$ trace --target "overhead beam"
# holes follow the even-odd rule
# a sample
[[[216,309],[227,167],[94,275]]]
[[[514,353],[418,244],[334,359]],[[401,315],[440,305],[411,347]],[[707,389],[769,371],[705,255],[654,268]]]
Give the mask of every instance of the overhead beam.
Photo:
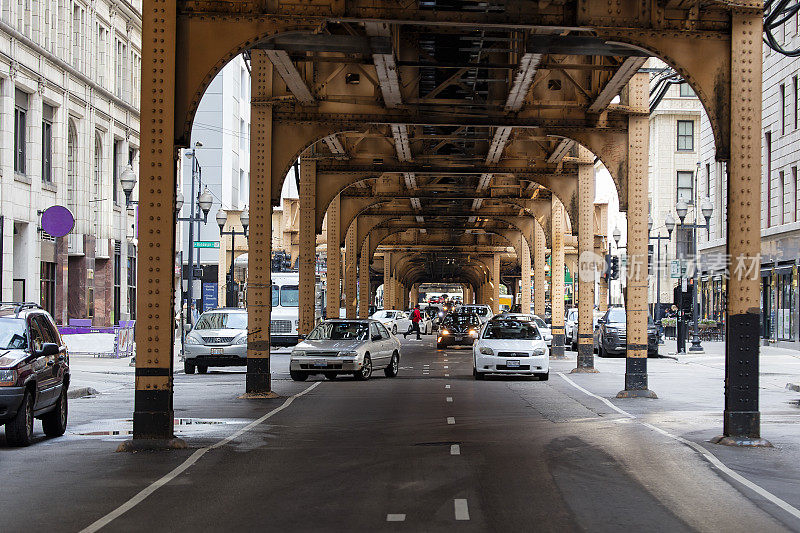
[[[264,52],[286,84],[290,92],[303,104],[313,104],[315,99],[306,84],[301,75],[285,50],[277,49],[269,49]]]
[[[560,141],[553,153],[548,157],[547,162],[550,163],[557,163],[561,161],[569,152],[575,144],[575,140],[565,138]]]
[[[601,91],[597,98],[589,107],[587,111],[590,113],[600,113],[610,104],[613,99],[631,79],[647,60],[647,57],[628,57],[617,71]]]
[[[366,22],[365,26],[367,33],[370,37],[370,44],[377,43],[372,51],[372,55],[385,106],[389,108],[394,108],[400,105],[402,101],[396,61],[391,45],[387,51],[383,44],[388,39],[390,43],[391,31],[387,23],[379,22]]]

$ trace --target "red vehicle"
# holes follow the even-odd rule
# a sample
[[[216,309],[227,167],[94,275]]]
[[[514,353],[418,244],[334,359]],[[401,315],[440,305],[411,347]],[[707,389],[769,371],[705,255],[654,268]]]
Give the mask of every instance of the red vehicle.
[[[0,423],[5,424],[5,434],[7,443],[13,446],[27,446],[33,442],[34,417],[41,419],[44,432],[47,436],[56,437],[64,434],[67,426],[67,392],[70,377],[68,353],[51,316],[36,303],[0,303]]]

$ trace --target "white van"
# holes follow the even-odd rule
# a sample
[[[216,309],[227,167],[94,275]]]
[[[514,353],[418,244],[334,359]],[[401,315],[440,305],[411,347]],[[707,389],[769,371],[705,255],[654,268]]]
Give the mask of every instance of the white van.
[[[298,342],[299,310],[299,272],[272,272],[272,283],[270,341],[273,346],[295,346]]]

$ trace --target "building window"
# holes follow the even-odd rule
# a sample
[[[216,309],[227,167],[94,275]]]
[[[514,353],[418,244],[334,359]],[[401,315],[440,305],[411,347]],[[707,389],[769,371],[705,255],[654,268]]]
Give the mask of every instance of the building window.
[[[40,305],[53,316],[55,315],[55,283],[56,263],[48,262],[40,262]]]
[[[74,122],[70,119],[68,129],[67,158],[67,204],[74,216],[77,212],[77,134]]]
[[[130,320],[136,320],[136,260],[135,256],[129,256],[127,262],[127,276],[128,298],[129,314]]]
[[[130,100],[132,105],[137,108],[139,107],[140,100],[140,82],[141,58],[137,53],[131,53],[131,64],[132,62],[131,71],[131,90],[132,92]]]
[[[52,183],[52,128],[53,124],[54,108],[44,103],[43,110],[42,135],[42,181],[46,183]]]
[[[87,269],[86,272],[87,277],[86,288],[86,318],[93,318],[94,314],[94,269]]]
[[[99,237],[99,230],[102,202],[101,193],[102,195],[102,141],[98,132],[95,139],[94,164],[92,198],[92,206],[91,211],[93,220],[92,225],[95,235]]]
[[[695,93],[691,87],[688,83],[685,82],[680,84],[680,97],[695,97],[696,95]]]
[[[113,296],[114,300],[113,313],[113,324],[118,325],[120,320],[121,308],[121,245],[119,241],[115,242],[114,259],[114,283]]]
[[[86,31],[85,30],[85,9],[77,3],[73,5],[72,30],[72,53],[73,64],[77,70],[83,71],[83,54]]]
[[[122,141],[118,140],[115,140],[113,146],[113,177],[112,194],[114,205],[119,205],[119,179],[121,171],[119,164],[119,153],[122,148],[121,145]]]
[[[767,178],[767,195],[766,202],[767,212],[766,223],[767,227],[771,227],[771,210],[772,178],[771,167],[772,169],[771,144],[771,132],[765,132],[765,144],[767,164],[766,172]]]
[[[781,134],[784,135],[786,127],[786,95],[785,84],[781,84],[779,88],[780,94],[780,99],[781,121]]]
[[[14,128],[14,171],[21,174],[26,174],[26,122],[28,103],[28,94],[16,88],[15,95]]]
[[[127,45],[122,41],[117,38],[116,43],[115,72],[115,93],[118,98],[126,99],[125,89],[127,84]]]
[[[794,75],[793,80],[793,85],[794,103],[793,107],[794,123],[794,128],[798,130],[798,103],[799,105],[798,98],[798,77]]]
[[[105,86],[106,65],[107,65],[106,59],[108,35],[109,33],[108,29],[99,24],[97,26],[97,35],[95,59],[95,72],[98,85]]]
[[[710,198],[711,196],[711,181],[710,164],[706,163],[706,173],[705,171],[706,178],[706,196]]]
[[[798,215],[798,190],[800,186],[798,183],[798,176],[797,167],[792,167],[792,174],[793,190],[794,194],[793,201],[794,205],[793,212],[793,219],[796,223],[799,220]]]
[[[785,181],[784,183],[785,176],[784,171],[780,171],[779,174],[778,193],[777,197],[780,203],[780,207],[778,221],[780,224],[784,224],[786,222],[785,217],[785,210],[784,206],[786,202],[785,189]]]
[[[677,190],[676,201],[684,200],[688,205],[693,203],[693,172],[689,171],[677,171]]]
[[[677,123],[677,151],[694,151],[694,121],[680,120]]]

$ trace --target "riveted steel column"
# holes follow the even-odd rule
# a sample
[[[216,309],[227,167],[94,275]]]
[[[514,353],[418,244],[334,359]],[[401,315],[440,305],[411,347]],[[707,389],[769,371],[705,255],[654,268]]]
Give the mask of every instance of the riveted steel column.
[[[492,264],[491,281],[492,285],[491,290],[491,305],[492,309],[495,314],[499,313],[499,308],[500,286],[501,282],[500,275],[500,254],[494,253],[492,259]]]
[[[531,313],[531,250],[524,235],[520,234],[520,247],[522,256],[520,259],[521,268],[520,291],[520,313]]]
[[[608,252],[608,207],[605,205],[600,207],[599,212],[599,231],[602,238],[602,245],[601,249],[596,249],[596,253],[601,257],[605,257]],[[608,295],[609,288],[607,279],[600,276],[598,284],[598,295],[597,299],[599,312],[604,313],[608,310]],[[604,263],[601,263],[604,269]]]
[[[534,226],[534,242],[533,265],[534,274],[533,278],[534,292],[534,300],[533,305],[535,314],[543,318],[545,313],[545,289],[546,237],[543,229],[537,222]]]
[[[247,286],[248,328],[246,393],[259,396],[271,393],[270,360],[271,275],[272,213],[271,190],[272,146],[272,106],[254,106],[251,111],[250,154],[250,185],[249,198],[250,220],[248,240],[248,279]],[[254,98],[266,100],[272,96],[273,67],[263,51],[253,50],[251,54],[251,93]]]
[[[339,318],[341,303],[341,254],[339,229],[340,203],[340,197],[338,194],[328,207],[327,215],[327,299],[326,314],[327,318]]]
[[[356,313],[358,301],[357,288],[357,249],[357,241],[356,237],[357,231],[357,223],[355,219],[351,224],[347,231],[345,242],[345,301],[346,317],[350,319],[356,318]]]
[[[119,448],[132,449],[145,443],[167,446],[181,441],[174,440],[173,385],[173,316],[175,233],[176,148],[174,144],[175,71],[176,49],[176,7],[172,0],[148,0],[143,18],[141,125],[142,129],[139,195],[139,255],[136,342],[135,401],[133,419],[133,440]]]
[[[760,255],[761,116],[762,88],[762,11],[758,9],[734,9],[732,17],[731,82],[731,159],[728,169],[728,201],[727,251],[731,261],[726,314],[726,338],[725,399],[723,435],[715,440],[721,444],[758,446],[770,446],[769,442],[761,438],[760,429],[759,393]]]
[[[619,398],[641,397],[656,398],[656,394],[648,389],[647,361],[648,347],[647,331],[648,247],[648,172],[649,120],[647,115],[629,116],[628,123],[627,228],[627,257],[625,302],[626,306],[626,332],[627,338],[625,388],[618,394]],[[649,105],[648,74],[641,73],[633,76],[627,87],[627,104],[633,108],[647,110]]]
[[[359,259],[358,276],[358,293],[359,297],[358,314],[359,318],[368,318],[369,314],[370,285],[369,280],[369,236],[367,236]]]
[[[594,199],[595,195],[594,168],[593,164],[579,164],[578,171],[578,289],[577,366],[572,372],[597,372],[594,368],[593,345],[593,313],[595,276],[594,243]],[[581,159],[589,159],[591,156],[585,148],[581,147]]]
[[[550,287],[551,303],[551,328],[552,334],[551,355],[555,358],[565,358],[564,305],[564,218],[565,214],[563,204],[553,195],[552,200],[552,231],[551,242],[552,246],[551,257],[551,283]]]
[[[383,301],[383,309],[392,309],[393,302],[392,297],[392,288],[391,265],[391,252],[384,252],[384,278]]]
[[[317,166],[316,161],[301,158],[300,167],[299,210],[299,278],[300,300],[298,333],[304,336],[311,332],[315,324],[316,260],[316,240],[315,217],[316,193],[316,174]]]
[[[409,304],[409,308],[413,308],[417,306],[419,302],[419,283],[413,283],[411,290],[411,295]]]

